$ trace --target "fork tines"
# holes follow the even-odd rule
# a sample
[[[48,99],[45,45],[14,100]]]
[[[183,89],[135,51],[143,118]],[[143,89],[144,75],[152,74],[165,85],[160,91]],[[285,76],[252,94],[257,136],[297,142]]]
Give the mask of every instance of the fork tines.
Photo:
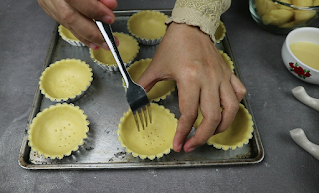
[[[152,123],[151,109],[150,104],[147,105],[141,108],[140,109],[133,112],[134,117],[137,128],[140,133],[140,123],[144,131],[147,126],[148,128],[148,124]],[[147,115],[148,113],[148,117],[147,119]]]

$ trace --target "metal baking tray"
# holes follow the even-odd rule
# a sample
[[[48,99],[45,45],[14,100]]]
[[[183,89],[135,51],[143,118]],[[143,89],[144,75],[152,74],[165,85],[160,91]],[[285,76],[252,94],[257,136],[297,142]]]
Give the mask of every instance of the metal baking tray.
[[[69,156],[60,160],[56,159],[47,159],[38,155],[28,146],[27,131],[32,120],[39,112],[55,103],[51,102],[43,96],[38,88],[37,88],[26,128],[19,155],[19,165],[25,169],[109,169],[114,168],[118,169],[133,168],[158,168],[197,167],[223,165],[255,164],[261,162],[264,157],[264,152],[260,137],[258,132],[256,123],[247,98],[245,97],[242,102],[251,114],[254,122],[254,127],[253,136],[249,143],[241,148],[226,151],[217,149],[212,146],[204,145],[195,149],[192,153],[187,153],[183,152],[177,153],[173,151],[169,154],[161,158],[153,160],[142,160],[127,153],[118,140],[116,132],[119,121],[128,108],[125,96],[125,91],[122,85],[122,78],[120,72],[103,71],[90,57],[88,47],[74,47],[65,42],[59,35],[57,31],[58,23],[53,34],[51,42],[43,68],[43,70],[52,63],[61,59],[72,58],[80,59],[90,65],[93,71],[93,79],[92,84],[82,98],[72,103],[83,109],[90,122],[88,136],[83,145]],[[126,23],[130,15],[142,10],[130,10],[128,11],[116,11],[117,20],[112,26],[114,32],[121,32],[128,33]],[[178,105],[177,90],[168,97],[159,103],[170,110],[178,119],[180,115]],[[227,53],[234,63],[235,69],[235,74],[241,79],[238,66],[231,49],[231,45],[226,34],[226,36],[222,42],[217,45],[218,49],[222,50]],[[140,45],[140,51],[136,59],[152,58],[157,46],[146,46]],[[169,15],[171,14],[171,10],[157,10]]]

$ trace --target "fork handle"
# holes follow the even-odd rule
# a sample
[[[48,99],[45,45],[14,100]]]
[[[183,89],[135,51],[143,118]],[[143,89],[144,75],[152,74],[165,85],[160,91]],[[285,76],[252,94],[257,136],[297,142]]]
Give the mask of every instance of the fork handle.
[[[103,23],[99,21],[95,21],[103,36],[109,48],[112,53],[115,60],[123,77],[126,84],[127,88],[129,87],[129,83],[133,81],[132,80],[130,76],[125,67],[119,52],[117,47],[110,24],[106,24],[104,28]]]

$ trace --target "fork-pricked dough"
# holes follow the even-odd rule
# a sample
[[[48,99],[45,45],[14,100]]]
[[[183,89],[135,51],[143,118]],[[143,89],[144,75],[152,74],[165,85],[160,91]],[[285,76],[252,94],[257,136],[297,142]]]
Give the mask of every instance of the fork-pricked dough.
[[[163,156],[163,154],[168,154],[173,146],[173,140],[176,130],[177,124],[177,120],[174,116],[169,110],[164,108],[165,107],[151,102],[152,122],[145,130],[140,129],[140,133],[136,126],[134,118],[131,110],[125,113],[123,117],[120,120],[117,133],[119,136],[118,138],[124,148],[125,146],[127,153],[132,153],[134,157],[139,157],[142,159],[148,158],[152,160]]]
[[[82,61],[77,59],[64,59],[56,62],[52,64],[44,70],[40,78],[39,84],[42,94],[44,94],[47,99],[48,97],[51,101],[62,102],[67,101],[71,99],[75,99],[77,96],[81,96],[87,89],[90,86],[93,79],[93,75],[92,70],[89,65]]]
[[[58,103],[57,105],[53,105],[49,107],[38,113],[36,117],[32,121],[28,134],[29,145],[38,155],[42,155],[46,158],[50,157],[51,159],[57,158],[62,159],[66,154],[66,156],[70,155],[72,151],[76,151],[78,148],[78,146],[83,144],[83,139],[87,138],[86,133],[89,131],[87,117],[82,110],[72,104],[63,103],[63,104]]]

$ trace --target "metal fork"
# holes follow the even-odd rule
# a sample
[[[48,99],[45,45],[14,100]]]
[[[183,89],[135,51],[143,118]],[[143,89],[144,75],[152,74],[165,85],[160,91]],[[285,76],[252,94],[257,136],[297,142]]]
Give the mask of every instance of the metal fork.
[[[148,119],[150,124],[152,123],[152,119],[150,105],[146,92],[144,88],[134,82],[127,71],[121,57],[115,42],[114,38],[110,24],[103,25],[100,21],[95,21],[105,40],[112,53],[122,75],[125,82],[127,88],[126,91],[126,98],[129,105],[134,116],[135,121],[138,131],[140,131],[139,122],[144,130],[148,125]],[[149,117],[147,120],[147,113]]]

